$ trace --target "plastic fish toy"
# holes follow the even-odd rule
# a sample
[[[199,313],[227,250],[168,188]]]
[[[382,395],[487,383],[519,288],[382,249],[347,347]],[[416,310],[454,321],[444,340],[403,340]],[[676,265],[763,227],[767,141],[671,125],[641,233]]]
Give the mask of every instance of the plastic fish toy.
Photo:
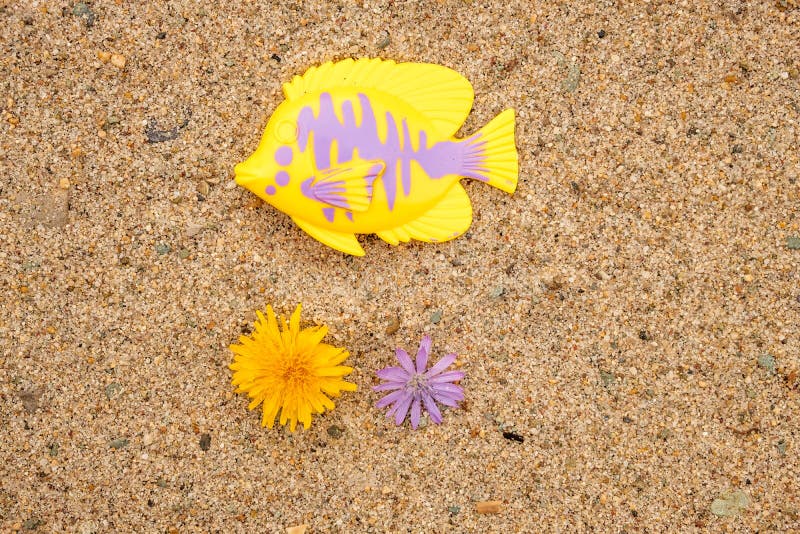
[[[351,255],[365,255],[355,235],[373,233],[392,245],[412,239],[438,243],[455,238],[468,230],[472,220],[471,202],[459,181],[465,177],[482,181],[512,194],[517,186],[518,160],[514,135],[514,110],[507,109],[476,133],[461,140],[454,137],[469,113],[474,99],[470,82],[453,70],[435,64],[401,63],[378,59],[349,59],[312,68],[282,86],[286,99],[272,114],[256,152],[235,168],[236,182],[278,209],[288,214],[301,229],[328,246]]]

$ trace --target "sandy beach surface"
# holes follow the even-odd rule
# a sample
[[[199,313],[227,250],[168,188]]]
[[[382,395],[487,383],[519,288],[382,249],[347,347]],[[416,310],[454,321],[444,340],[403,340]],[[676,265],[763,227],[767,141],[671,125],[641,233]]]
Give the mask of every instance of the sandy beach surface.
[[[464,1],[232,2],[0,1],[0,532],[288,532],[500,532],[799,532],[800,521],[800,9],[794,0],[538,2]],[[285,215],[233,183],[233,166],[254,151],[269,116],[282,100],[281,84],[310,66],[350,56],[446,64],[472,81],[474,108],[458,136],[471,135],[507,107],[516,109],[520,172],[514,196],[475,181],[464,181],[475,215],[468,234],[444,244],[409,243],[394,248],[373,235],[360,237],[366,257],[347,257],[309,238]],[[303,325],[327,324],[329,343],[348,348],[358,391],[343,393],[333,411],[315,418],[310,430],[266,429],[231,385],[231,343],[251,331],[256,311],[269,304],[286,314],[303,303]],[[395,346],[414,351],[425,333],[433,337],[433,357],[456,351],[467,399],[462,409],[445,411],[443,425],[396,426],[376,407],[375,370],[393,364]]]

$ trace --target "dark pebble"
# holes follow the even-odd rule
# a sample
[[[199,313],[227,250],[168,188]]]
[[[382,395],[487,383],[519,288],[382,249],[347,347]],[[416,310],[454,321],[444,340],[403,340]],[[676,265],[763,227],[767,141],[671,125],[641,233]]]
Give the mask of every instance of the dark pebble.
[[[32,517],[24,522],[23,526],[24,530],[32,531],[38,529],[42,524],[42,520],[36,517]]]
[[[158,128],[158,125],[155,119],[150,119],[144,131],[148,143],[153,144],[173,140],[179,137],[180,133],[189,124],[189,119],[185,118],[179,125],[167,130],[162,130]]]
[[[125,438],[118,438],[108,443],[111,448],[118,449],[126,448],[129,444],[129,440]]]
[[[604,29],[600,29],[597,34],[600,39],[604,38],[606,35],[606,33]]]
[[[211,438],[210,434],[206,433],[202,433],[199,440],[199,445],[201,449],[201,450],[206,451],[210,449],[211,443]]]
[[[390,45],[391,41],[390,34],[384,30],[381,35],[382,35],[381,39],[378,42],[376,46],[378,50],[382,50],[386,48]]]
[[[639,331],[638,335],[641,340],[646,341],[650,340],[651,338],[650,334],[645,330],[644,329]]]
[[[343,430],[343,429],[335,425],[332,425],[327,428],[327,432],[329,436],[335,439],[339,439],[342,435],[344,431]]]
[[[156,39],[162,40],[166,38],[167,33],[165,31],[161,31],[156,35]]]
[[[87,4],[83,2],[79,2],[73,6],[72,15],[84,18],[85,23],[88,28],[92,27],[95,23],[96,15]]]
[[[503,437],[506,439],[517,442],[522,443],[524,442],[524,438],[523,436],[512,431],[503,431]]]
[[[281,57],[278,55],[273,53],[270,58],[279,63],[281,62]]]
[[[34,413],[39,407],[39,400],[41,395],[41,391],[35,390],[27,390],[16,393],[19,399],[20,399],[26,412],[29,413]]]
[[[633,421],[630,417],[626,416],[625,415],[622,419],[624,423],[629,424],[631,424]]]

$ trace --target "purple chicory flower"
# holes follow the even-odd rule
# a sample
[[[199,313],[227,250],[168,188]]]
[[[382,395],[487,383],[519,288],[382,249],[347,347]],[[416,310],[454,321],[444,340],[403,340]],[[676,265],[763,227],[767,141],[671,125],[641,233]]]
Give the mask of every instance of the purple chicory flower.
[[[434,423],[441,424],[442,416],[436,402],[455,408],[465,398],[461,387],[453,383],[464,378],[464,373],[460,371],[445,371],[456,359],[456,354],[448,354],[426,371],[431,345],[430,336],[424,336],[420,343],[415,366],[407,352],[400,348],[396,348],[396,356],[401,365],[384,368],[375,374],[385,382],[372,388],[376,391],[392,391],[377,402],[378,409],[390,406],[386,417],[394,416],[395,424],[402,425],[409,411],[412,428],[416,429],[419,423],[423,405]]]

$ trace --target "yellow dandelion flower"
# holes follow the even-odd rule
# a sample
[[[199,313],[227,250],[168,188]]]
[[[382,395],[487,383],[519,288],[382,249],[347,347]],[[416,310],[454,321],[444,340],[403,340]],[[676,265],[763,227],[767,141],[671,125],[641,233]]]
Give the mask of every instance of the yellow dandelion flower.
[[[266,318],[260,311],[256,312],[258,317],[252,336],[240,336],[240,344],[229,346],[234,354],[234,362],[229,366],[233,373],[232,382],[237,388],[236,392],[246,392],[251,399],[248,409],[252,410],[263,402],[262,426],[272,428],[279,410],[281,426],[289,422],[291,432],[295,430],[298,420],[307,430],[310,426],[313,413],[322,413],[335,407],[334,403],[329,397],[338,397],[342,391],[356,391],[356,384],[347,382],[341,378],[354,371],[351,367],[339,365],[349,356],[348,350],[321,343],[328,331],[325,325],[300,330],[301,305],[297,306],[287,326],[284,316],[280,317],[281,329],[272,308],[268,304]]]

